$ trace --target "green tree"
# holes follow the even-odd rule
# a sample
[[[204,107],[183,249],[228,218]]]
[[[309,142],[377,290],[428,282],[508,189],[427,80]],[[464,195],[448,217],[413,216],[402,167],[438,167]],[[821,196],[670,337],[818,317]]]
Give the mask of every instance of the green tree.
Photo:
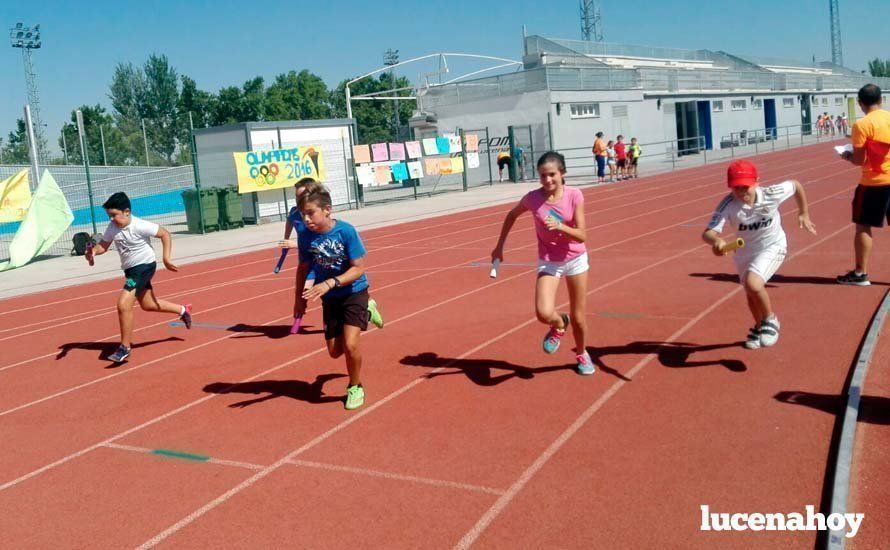
[[[294,71],[278,75],[273,84],[266,90],[265,115],[267,120],[307,120],[329,118],[332,113],[330,92],[322,79],[306,70],[298,72]]]
[[[88,152],[89,161],[91,165],[110,165],[115,166],[132,164],[128,147],[120,130],[115,124],[114,118],[106,112],[105,108],[97,104],[93,106],[84,105],[79,108],[82,112]],[[81,164],[82,160],[78,130],[76,124],[76,110],[71,113],[70,122],[66,122],[63,126],[64,142],[60,135],[58,142],[60,149],[67,145],[68,162],[74,164]],[[102,144],[104,138],[105,148],[104,155]]]
[[[875,77],[890,77],[890,59],[884,60],[879,59],[878,57],[873,60],[868,62],[870,74]]]
[[[144,64],[143,73],[145,77],[145,92],[143,102],[139,109],[145,119],[146,129],[150,149],[163,157],[168,164],[172,163],[177,144],[178,105],[180,98],[178,86],[179,79],[176,70],[170,66],[168,58],[164,55],[158,55],[152,54]]]
[[[212,115],[211,119],[213,127],[214,126],[236,123],[240,121],[241,104],[243,100],[241,89],[235,86],[231,86],[220,89],[218,93],[217,97],[212,106]]]
[[[141,69],[134,67],[132,63],[118,63],[115,68],[109,94],[114,112],[115,127],[121,132],[121,142],[126,152],[126,159],[124,164],[139,164],[145,162],[142,134],[142,118],[147,114],[144,109],[147,86],[144,73]],[[73,144],[69,143],[69,153]]]
[[[2,148],[2,158],[4,164],[28,164],[30,161],[28,143],[24,119],[16,119],[16,129],[10,132],[6,141]]]

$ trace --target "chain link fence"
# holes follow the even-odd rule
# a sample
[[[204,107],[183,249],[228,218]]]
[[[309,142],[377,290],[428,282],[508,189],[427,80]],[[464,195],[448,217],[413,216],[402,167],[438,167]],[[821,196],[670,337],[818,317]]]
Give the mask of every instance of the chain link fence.
[[[163,225],[173,232],[185,230],[185,214],[181,191],[195,187],[192,165],[172,167],[153,168],[125,166],[121,167],[90,166],[90,181],[89,186],[83,166],[41,166],[41,171],[48,170],[67,199],[75,218],[69,228],[45,254],[52,256],[70,254],[73,235],[78,232],[103,233],[109,219],[101,205],[113,192],[123,191],[130,197],[134,215]],[[0,261],[9,258],[9,245],[20,223],[0,223]],[[24,169],[29,169],[28,165],[0,165],[0,181]],[[90,208],[90,188],[93,196],[93,209]],[[35,188],[37,184],[32,182],[31,187]]]

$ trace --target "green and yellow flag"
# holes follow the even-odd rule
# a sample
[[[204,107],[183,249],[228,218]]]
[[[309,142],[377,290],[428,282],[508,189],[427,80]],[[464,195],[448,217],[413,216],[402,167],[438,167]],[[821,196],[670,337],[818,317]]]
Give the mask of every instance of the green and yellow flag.
[[[13,222],[23,221],[32,197],[29,186],[28,169],[24,169],[16,174],[0,182],[0,223]]]
[[[0,271],[23,266],[50,248],[72,223],[74,216],[64,195],[47,169],[43,174],[24,219],[9,246],[9,260],[0,264]]]

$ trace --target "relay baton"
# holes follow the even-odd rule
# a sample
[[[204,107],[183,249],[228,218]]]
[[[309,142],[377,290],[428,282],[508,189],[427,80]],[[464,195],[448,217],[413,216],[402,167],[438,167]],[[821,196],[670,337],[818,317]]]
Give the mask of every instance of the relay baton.
[[[283,248],[279,259],[274,270],[275,274],[279,273],[282,267],[289,250],[288,248]]]
[[[722,251],[723,254],[727,254],[745,246],[745,242],[743,238],[738,238],[734,240],[729,242],[728,242],[723,246]]]
[[[495,259],[492,263],[492,267],[490,273],[490,277],[493,278],[497,278],[498,272],[499,267],[501,263],[501,259]]]

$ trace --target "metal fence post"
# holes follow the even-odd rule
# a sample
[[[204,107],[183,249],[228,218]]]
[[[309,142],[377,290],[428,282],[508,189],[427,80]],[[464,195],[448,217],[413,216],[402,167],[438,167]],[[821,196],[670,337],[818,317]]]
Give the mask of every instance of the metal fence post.
[[[203,210],[203,203],[201,199],[201,186],[200,181],[198,159],[194,129],[190,129],[190,140],[192,159],[196,193],[196,198],[198,202],[199,220],[200,233],[205,234]]]
[[[90,217],[94,236],[97,232],[94,208],[95,210],[93,193],[89,168],[89,163],[88,152],[82,114],[81,110],[76,110],[76,119],[81,147],[82,159],[85,172],[90,208]]]
[[[486,141],[488,162],[489,180],[490,186],[493,185],[493,179],[491,151],[491,138],[488,125],[485,127],[486,137]]]
[[[462,127],[459,131],[459,137],[461,145],[461,151],[460,153],[463,165],[462,176],[462,181],[463,191],[467,191],[468,189],[467,168],[468,170],[466,152],[465,132]]]

